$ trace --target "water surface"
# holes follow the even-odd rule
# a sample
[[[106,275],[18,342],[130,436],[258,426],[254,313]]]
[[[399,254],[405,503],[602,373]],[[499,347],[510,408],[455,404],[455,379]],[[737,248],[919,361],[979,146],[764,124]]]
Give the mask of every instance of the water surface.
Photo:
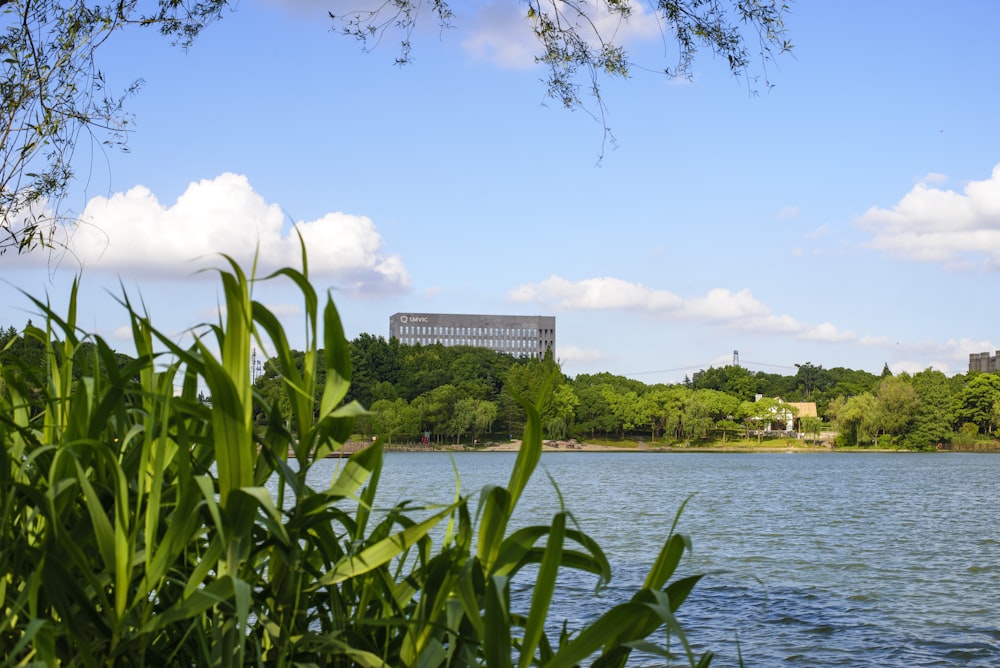
[[[699,647],[716,651],[715,666],[737,665],[737,640],[747,666],[1000,666],[1000,624],[993,608],[1000,593],[1000,534],[996,490],[1000,477],[1000,455],[851,453],[782,454],[544,453],[540,469],[525,491],[517,517],[519,524],[547,522],[559,507],[553,480],[579,525],[599,542],[612,564],[615,580],[595,599],[592,577],[568,576],[556,613],[576,625],[628,598],[640,585],[668,533],[682,501],[691,496],[678,527],[692,537],[695,552],[684,561],[685,572],[708,572],[680,612],[683,624]],[[456,466],[463,492],[475,493],[485,484],[507,484],[515,453],[388,453],[378,498],[385,506],[406,499],[447,503],[454,495]],[[319,477],[332,474],[337,461],[328,459]]]

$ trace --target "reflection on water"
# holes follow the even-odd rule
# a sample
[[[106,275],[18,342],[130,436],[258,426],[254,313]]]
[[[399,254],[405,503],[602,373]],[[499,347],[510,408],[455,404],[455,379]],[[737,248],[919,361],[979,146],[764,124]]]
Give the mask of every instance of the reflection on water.
[[[613,566],[614,579],[595,606],[593,578],[571,573],[564,577],[557,612],[573,628],[631,595],[642,583],[684,499],[691,497],[678,527],[693,538],[694,554],[683,563],[686,571],[708,573],[683,608],[681,618],[696,646],[717,652],[715,666],[737,666],[737,641],[747,666],[1000,666],[1000,625],[993,609],[1000,587],[1000,542],[995,489],[1000,476],[1000,456],[973,454],[734,454],[546,453],[540,466],[557,484],[577,522],[601,544]],[[432,502],[450,501],[456,486],[453,464],[458,469],[463,492],[473,493],[487,483],[506,485],[514,459],[513,453],[388,453],[380,487],[379,501],[386,507],[405,499]],[[540,470],[526,490],[518,511],[517,522],[547,522],[559,504],[548,477]],[[318,465],[316,485],[333,475],[336,459]]]

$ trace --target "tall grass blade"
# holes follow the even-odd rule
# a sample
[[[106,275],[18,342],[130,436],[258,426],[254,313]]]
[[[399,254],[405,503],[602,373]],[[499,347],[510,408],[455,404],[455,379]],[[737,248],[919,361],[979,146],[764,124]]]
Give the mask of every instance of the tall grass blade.
[[[548,617],[549,608],[555,588],[558,574],[562,561],[566,527],[566,512],[559,512],[555,516],[548,534],[545,550],[541,561],[532,595],[531,605],[524,633],[519,664],[519,668],[526,668],[533,662],[535,653],[544,634],[544,624]]]
[[[415,544],[455,509],[456,505],[452,504],[425,520],[391,536],[381,540],[366,548],[358,554],[339,561],[332,570],[318,579],[318,585],[330,585],[339,583],[371,571],[384,565]]]

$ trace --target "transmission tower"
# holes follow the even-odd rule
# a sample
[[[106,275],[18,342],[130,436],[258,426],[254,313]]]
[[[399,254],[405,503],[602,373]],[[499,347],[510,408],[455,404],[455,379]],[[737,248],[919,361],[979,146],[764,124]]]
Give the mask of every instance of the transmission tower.
[[[257,360],[257,352],[255,346],[251,352],[251,382],[252,384],[256,383],[257,378],[261,375],[262,367],[262,363]]]
[[[739,359],[739,354],[738,350],[734,350],[733,353],[733,358],[732,365],[735,366],[740,366]]]

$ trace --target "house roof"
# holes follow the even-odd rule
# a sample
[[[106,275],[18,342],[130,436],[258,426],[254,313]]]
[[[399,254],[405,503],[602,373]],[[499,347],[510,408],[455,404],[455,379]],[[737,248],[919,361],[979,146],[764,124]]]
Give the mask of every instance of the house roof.
[[[818,415],[815,402],[785,402],[787,405],[795,407],[798,411],[796,417],[800,418],[807,417],[817,417]]]

